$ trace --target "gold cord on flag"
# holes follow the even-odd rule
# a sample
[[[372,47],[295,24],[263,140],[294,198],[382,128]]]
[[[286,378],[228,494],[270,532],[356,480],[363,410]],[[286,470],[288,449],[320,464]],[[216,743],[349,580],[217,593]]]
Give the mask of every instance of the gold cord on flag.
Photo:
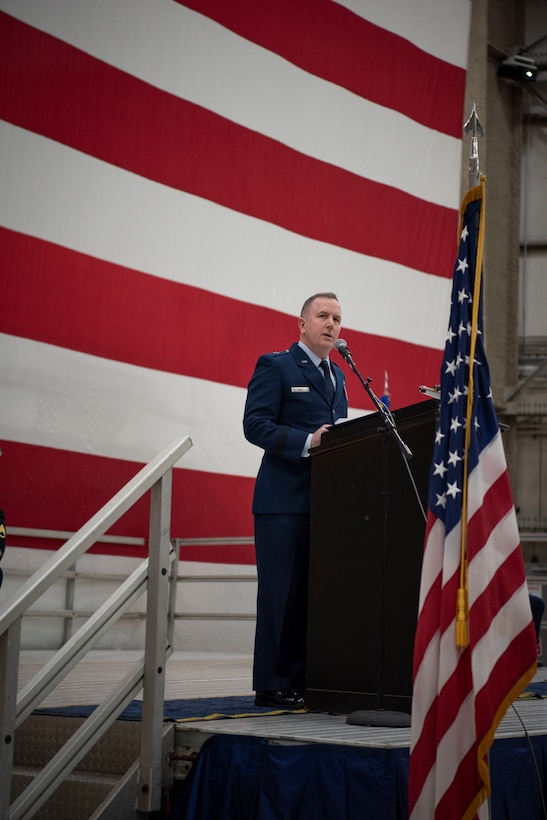
[[[481,174],[480,185],[470,190],[464,199],[461,209],[461,223],[469,203],[480,198],[481,202],[473,294],[472,322],[469,361],[469,372],[464,449],[461,526],[460,580],[457,595],[456,628],[456,647],[464,648],[469,645],[468,616],[469,611],[468,600],[468,577],[467,536],[468,518],[467,514],[468,498],[468,455],[471,431],[474,391],[474,361],[478,328],[478,319],[480,300],[484,238],[485,176]]]

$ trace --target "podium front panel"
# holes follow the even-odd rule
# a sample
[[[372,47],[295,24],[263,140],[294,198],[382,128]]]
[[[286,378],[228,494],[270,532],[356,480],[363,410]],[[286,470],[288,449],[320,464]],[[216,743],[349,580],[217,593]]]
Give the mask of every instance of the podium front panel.
[[[427,510],[427,494],[438,404],[433,399],[394,412],[397,429],[414,456],[407,462],[392,434],[387,435],[378,413],[342,424],[322,437],[322,444],[312,455],[312,492],[309,593],[308,658],[306,705],[311,709],[345,714],[359,709],[384,709],[410,712],[412,693],[412,664],[425,526],[423,511]]]

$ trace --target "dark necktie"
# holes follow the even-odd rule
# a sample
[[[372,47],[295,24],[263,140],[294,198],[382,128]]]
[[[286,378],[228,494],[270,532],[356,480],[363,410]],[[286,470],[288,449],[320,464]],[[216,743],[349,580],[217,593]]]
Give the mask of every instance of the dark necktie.
[[[328,399],[330,404],[332,405],[334,397],[335,392],[334,387],[332,380],[330,369],[326,360],[321,360],[319,364],[322,370],[325,381]]]

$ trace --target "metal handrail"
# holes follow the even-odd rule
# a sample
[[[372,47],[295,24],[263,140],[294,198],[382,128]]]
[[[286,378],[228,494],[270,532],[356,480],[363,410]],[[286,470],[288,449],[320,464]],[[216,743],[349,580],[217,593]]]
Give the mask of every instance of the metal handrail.
[[[143,710],[137,811],[147,812],[159,809],[161,801],[161,741],[166,658],[171,652],[174,606],[174,584],[170,583],[169,565],[177,556],[170,543],[172,468],[192,446],[192,440],[186,436],[174,440],[115,495],[110,501],[61,547],[0,608],[0,732],[2,760],[0,766],[0,820],[20,820],[32,817],[144,685]],[[17,726],[89,649],[145,588],[149,590],[144,659],[86,721],[79,732],[54,757],[10,807],[9,800],[13,762],[13,736]],[[17,697],[17,689],[22,617],[33,603],[73,565],[126,512],[150,489],[149,557],[34,678]]]
[[[82,571],[74,564],[71,569],[63,572],[60,578],[67,583],[65,608],[31,609],[25,613],[25,618],[59,618],[64,620],[63,646],[72,637],[72,624],[77,620],[88,619],[94,615],[94,611],[74,607],[75,582],[90,580],[99,581],[126,582],[127,573],[100,572],[88,570]],[[257,583],[256,566],[252,570],[249,574],[222,573],[218,574],[177,574],[176,583]],[[173,617],[175,621],[211,621],[215,620],[232,621],[253,621],[257,618],[255,612],[197,611],[199,612],[175,611]],[[178,557],[182,546],[235,545],[254,544],[254,538],[250,536],[218,536],[193,538],[171,538],[174,551]],[[34,528],[10,527],[9,535],[33,539],[59,540],[73,537],[74,532]],[[125,536],[107,535],[97,539],[98,543],[110,543],[129,546],[137,545],[142,547],[146,542],[144,538]],[[30,577],[36,569],[5,566],[4,577]],[[120,614],[120,619],[131,620],[145,620],[146,611],[125,611]]]
[[[235,536],[225,537],[217,537],[173,538],[173,544],[180,546],[229,545],[254,544],[254,538],[250,536],[239,537]],[[49,540],[67,540],[75,534],[69,531],[53,530],[38,528],[32,528],[9,526],[9,534],[20,537],[39,538]],[[96,540],[102,543],[111,543],[123,545],[136,545],[141,546],[145,544],[145,539],[138,537],[115,535],[104,535]]]
[[[75,533],[71,531],[57,530],[52,530],[40,528],[28,528],[24,527],[10,526],[9,529],[10,536],[39,538],[49,540],[59,540],[66,541],[72,537]],[[99,543],[110,543],[128,545],[144,546],[146,542],[144,538],[118,535],[104,535],[96,539]]]
[[[191,439],[186,435],[183,439],[177,439],[166,448],[131,480],[79,530],[19,589],[17,593],[0,607],[0,635],[7,629],[79,558],[126,512],[177,462],[192,445]]]

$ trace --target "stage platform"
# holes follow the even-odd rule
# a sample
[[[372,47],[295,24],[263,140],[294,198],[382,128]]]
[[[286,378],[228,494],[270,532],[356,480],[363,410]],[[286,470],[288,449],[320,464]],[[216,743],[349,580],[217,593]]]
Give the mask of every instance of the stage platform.
[[[247,707],[252,701],[251,674],[252,658],[247,655],[177,652],[167,661],[166,697],[175,726],[175,774],[181,784],[176,791],[170,816],[187,820],[220,820],[225,817],[298,818],[392,818],[400,820],[405,817],[410,729],[348,725],[345,715],[299,712],[271,714],[265,709],[249,716]],[[493,790],[492,820],[545,817],[541,803],[541,788],[547,791],[547,697],[531,697],[517,700],[500,725],[490,754]],[[141,653],[131,652],[94,651],[46,699],[41,708],[89,707],[91,691],[97,699],[107,695],[114,683],[121,680]],[[21,688],[51,656],[51,652],[23,652],[18,683]],[[539,668],[531,688],[547,695],[547,670]],[[193,712],[186,707],[209,698],[216,707],[202,720],[203,711]],[[233,702],[229,717],[218,717],[226,701]],[[232,706],[241,702],[242,716]],[[177,718],[177,702],[185,705]],[[532,758],[529,745],[533,745],[536,762]]]

